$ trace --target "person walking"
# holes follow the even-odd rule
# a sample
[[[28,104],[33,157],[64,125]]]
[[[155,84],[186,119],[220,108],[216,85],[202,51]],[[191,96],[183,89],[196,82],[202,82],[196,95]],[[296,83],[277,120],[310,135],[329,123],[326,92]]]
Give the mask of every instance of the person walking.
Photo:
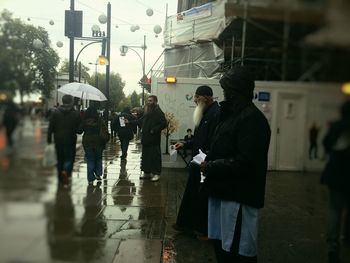
[[[111,129],[111,136],[112,138],[116,138],[117,136],[117,121],[119,120],[118,118],[118,114],[117,116],[116,112],[112,112],[111,119],[111,125],[110,123]]]
[[[341,118],[330,125],[329,130],[324,138],[323,143],[325,151],[328,156],[328,160],[321,177],[321,183],[328,186],[329,194],[329,216],[327,236],[329,263],[339,263],[340,237],[343,213],[346,209],[346,214],[344,218],[343,231],[343,244],[348,247],[350,246],[350,168],[349,164],[350,156],[350,99],[341,106]]]
[[[59,182],[66,184],[68,184],[68,179],[71,177],[76,153],[77,130],[80,124],[81,119],[79,112],[74,109],[73,104],[74,101],[71,95],[66,94],[62,98],[62,104],[53,112],[49,122],[47,142],[48,144],[52,144],[52,136],[53,134],[57,158],[57,170]]]
[[[313,123],[309,131],[309,160],[316,159],[318,159],[318,135],[320,131],[319,127],[315,124],[317,123]]]
[[[131,114],[130,109],[129,107],[125,107],[121,113],[115,118],[115,125],[116,129],[120,142],[121,149],[122,153],[120,157],[122,161],[126,161],[129,144],[130,140],[132,140],[134,136],[135,125],[131,124],[127,125],[124,120],[131,121],[135,121],[135,117]]]
[[[3,124],[6,130],[6,137],[7,145],[11,150],[14,144],[13,138],[13,134],[15,130],[16,129],[20,119],[20,110],[12,100],[9,100],[6,105],[5,108],[3,116]]]
[[[216,129],[211,141],[211,146],[206,160],[200,165],[201,171],[205,177],[202,191],[208,194],[208,236],[213,242],[217,260],[220,263],[234,262],[249,263],[257,262],[257,225],[259,209],[264,206],[264,201],[268,151],[271,133],[268,121],[259,109],[252,102],[254,86],[254,80],[248,69],[244,67],[237,67],[226,72],[220,80],[220,84],[224,92],[224,101],[220,103],[220,118]]]
[[[102,154],[105,147],[106,142],[101,135],[101,130],[107,133],[107,127],[106,125],[99,115],[97,109],[90,106],[86,111],[82,122],[78,130],[78,134],[84,133],[82,143],[84,148],[86,161],[87,161],[87,179],[89,184],[93,184],[94,180],[100,181],[103,172],[102,169]]]
[[[150,95],[147,100],[144,114],[141,119],[134,121],[130,121],[126,120],[126,123],[130,125],[137,123],[141,124],[141,143],[142,147],[141,162],[141,172],[140,179],[149,179],[154,182],[159,181],[161,173],[161,168],[162,164],[160,144],[161,140],[161,132],[167,125],[167,121],[163,112],[160,108],[158,104],[157,96],[153,95]]]
[[[207,196],[199,195],[200,182],[201,178],[200,171],[198,165],[190,164],[189,170],[189,174],[185,189],[179,210],[176,222],[173,226],[176,231],[197,232],[199,238],[205,237],[207,236],[208,214],[208,201]],[[174,149],[178,150],[191,147],[193,157],[199,153],[199,149],[207,154],[209,150],[211,139],[217,124],[218,117],[220,106],[213,98],[213,90],[208,86],[203,85],[197,88],[195,93],[194,100],[196,107],[193,115],[193,119],[195,127],[194,134],[190,140],[184,142],[177,142]]]

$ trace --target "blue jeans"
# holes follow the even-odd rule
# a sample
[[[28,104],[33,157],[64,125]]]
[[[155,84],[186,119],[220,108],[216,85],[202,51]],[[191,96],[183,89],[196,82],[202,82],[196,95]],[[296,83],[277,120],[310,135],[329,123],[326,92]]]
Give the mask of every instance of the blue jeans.
[[[91,182],[95,180],[95,176],[102,176],[102,156],[103,148],[97,147],[85,146],[87,147],[84,147],[85,152],[85,156],[87,163],[87,178],[89,182]]]

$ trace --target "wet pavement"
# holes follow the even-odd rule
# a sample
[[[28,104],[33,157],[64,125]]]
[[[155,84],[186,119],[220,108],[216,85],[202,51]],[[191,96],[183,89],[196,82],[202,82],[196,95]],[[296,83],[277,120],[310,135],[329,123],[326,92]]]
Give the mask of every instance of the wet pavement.
[[[129,148],[128,160],[126,164],[120,162],[119,142],[114,139],[109,143],[104,154],[104,180],[91,186],[87,184],[85,163],[82,148],[78,147],[76,161],[71,183],[68,188],[59,187],[54,169],[44,169],[41,165],[46,136],[47,123],[25,119],[16,135],[17,145],[13,151],[0,148],[0,262],[122,262],[136,263],[140,262],[187,263],[194,262],[203,263],[216,262],[210,242],[198,240],[191,236],[177,233],[170,227],[175,221],[178,208],[180,204],[187,177],[186,169],[165,168],[160,181],[155,183],[139,179],[140,171],[140,145],[133,141]],[[270,172],[267,182],[266,207],[262,210],[259,228],[259,262],[285,262],[326,263],[325,229],[327,220],[327,191],[319,185],[319,175],[315,173],[300,173]],[[350,262],[350,252],[342,249],[343,262]]]

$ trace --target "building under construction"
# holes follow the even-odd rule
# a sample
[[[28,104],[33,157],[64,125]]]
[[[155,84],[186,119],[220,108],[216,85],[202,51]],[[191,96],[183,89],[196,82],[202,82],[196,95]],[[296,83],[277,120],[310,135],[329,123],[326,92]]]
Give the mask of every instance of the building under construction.
[[[349,14],[349,5],[346,1],[336,0],[221,0],[214,1],[195,0],[178,0],[178,14],[167,17],[164,36],[165,40],[164,71],[165,75],[175,75],[179,77],[201,77],[214,78],[228,68],[237,65],[246,65],[252,68],[258,80],[341,82],[349,80],[348,64],[350,60],[350,42],[346,27]]]

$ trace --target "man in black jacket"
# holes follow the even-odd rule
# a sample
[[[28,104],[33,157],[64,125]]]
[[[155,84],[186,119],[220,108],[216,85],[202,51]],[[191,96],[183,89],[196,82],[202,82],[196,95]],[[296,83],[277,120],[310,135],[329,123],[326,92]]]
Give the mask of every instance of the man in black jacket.
[[[327,236],[329,263],[339,263],[340,239],[340,234],[343,224],[343,231],[344,237],[343,242],[345,246],[350,247],[350,168],[349,164],[350,156],[350,99],[341,106],[341,118],[338,120],[332,123],[323,141],[324,148],[329,157],[326,165],[321,177],[321,183],[327,185],[329,190],[329,215]],[[343,212],[346,211],[346,216],[343,218]]]
[[[162,162],[160,145],[161,139],[161,132],[167,125],[167,121],[163,112],[158,105],[158,101],[156,95],[152,95],[148,97],[145,113],[142,118],[142,135],[141,142],[142,146],[141,165],[141,170],[143,173],[140,177],[140,179],[145,179],[150,178],[154,182],[158,181],[160,178]],[[131,124],[133,122],[127,122]]]
[[[267,158],[271,132],[267,121],[265,117],[252,102],[254,86],[254,80],[250,72],[244,67],[238,67],[225,73],[220,80],[221,87],[223,88],[225,100],[220,103],[220,119],[212,139],[210,150],[205,162],[201,163],[201,170],[205,176],[203,191],[207,192],[209,196],[208,209],[208,237],[214,240],[214,246],[218,262],[257,262],[257,251],[256,244],[258,209],[264,207],[264,200],[267,165]]]
[[[208,200],[206,196],[199,195],[200,181],[201,180],[200,171],[198,165],[191,164],[189,168],[189,174],[186,186],[178,213],[176,223],[173,227],[178,231],[197,232],[197,234],[206,236],[207,234]],[[194,136],[191,141],[183,143],[179,142],[175,145],[175,149],[187,148],[190,144],[192,148],[192,155],[194,156],[199,153],[199,148],[203,152],[207,154],[210,146],[211,138],[216,127],[220,107],[218,103],[213,100],[213,90],[208,86],[203,85],[198,87],[195,92],[194,101],[197,106],[194,112],[193,118],[195,126]]]
[[[59,182],[66,184],[68,183],[68,179],[71,175],[75,158],[76,151],[77,131],[80,124],[80,115],[78,111],[74,109],[73,104],[73,97],[67,94],[62,97],[62,101],[63,105],[59,106],[57,110],[54,111],[50,119],[49,124],[47,141],[50,145],[52,141],[52,133],[54,136],[54,140],[57,157],[57,169]]]
[[[129,107],[125,107],[121,113],[121,114],[117,115],[114,121],[113,125],[115,125],[116,129],[120,142],[121,151],[122,153],[120,157],[122,161],[126,161],[128,148],[129,144],[129,141],[133,139],[134,135],[134,126],[137,126],[131,124],[127,125],[125,124],[125,120],[131,121],[135,120],[135,117],[131,114],[130,109]]]

